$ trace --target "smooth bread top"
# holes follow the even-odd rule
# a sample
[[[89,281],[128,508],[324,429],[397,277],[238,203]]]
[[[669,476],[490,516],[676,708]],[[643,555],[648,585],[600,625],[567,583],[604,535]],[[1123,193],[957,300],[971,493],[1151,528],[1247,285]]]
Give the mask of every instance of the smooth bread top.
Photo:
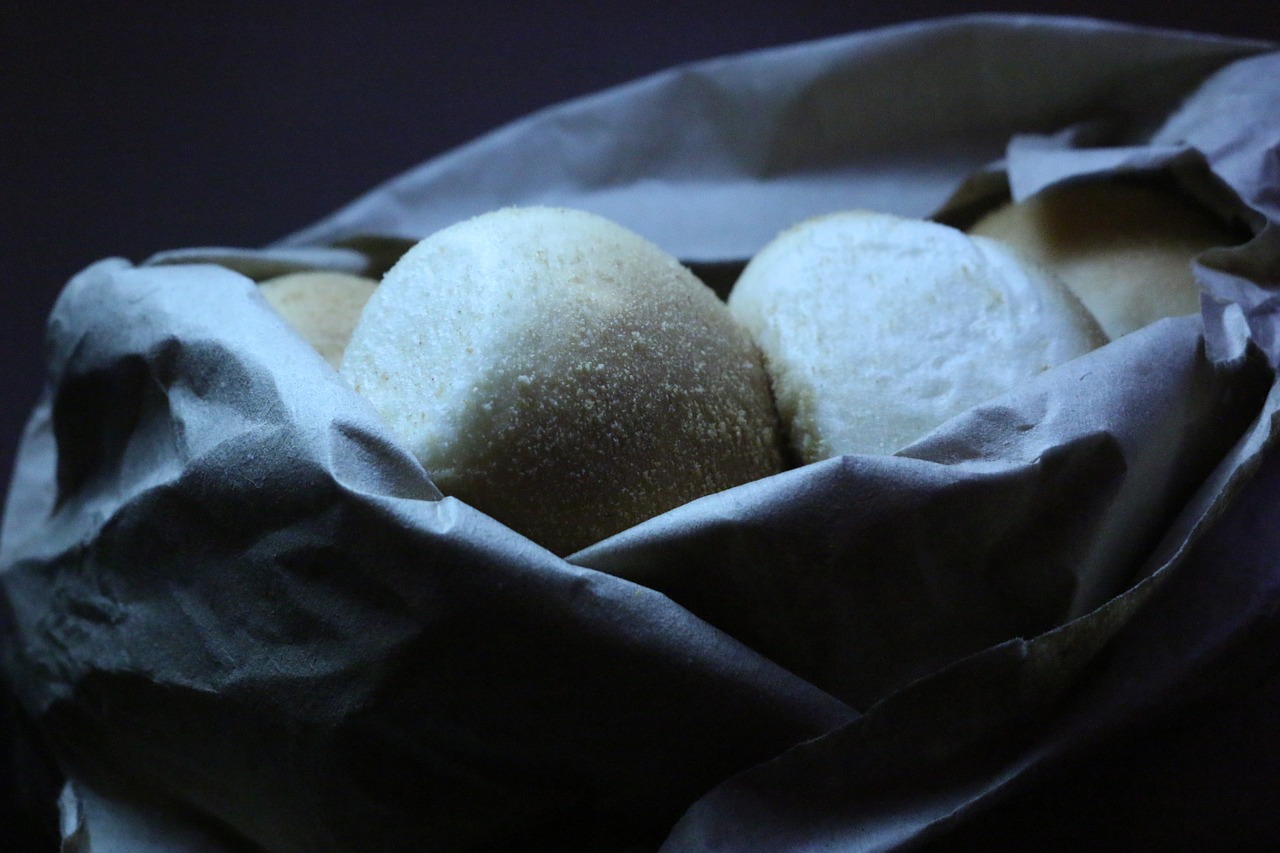
[[[752,259],[729,297],[730,309],[752,332],[764,352],[781,415],[801,460],[808,463],[844,453],[893,453],[959,412],[1006,392],[1028,378],[1091,349],[1105,340],[1093,319],[1059,281],[1043,271],[1020,262],[1009,250],[940,224],[854,210],[811,219],[785,231]]]
[[[1193,259],[1204,250],[1237,242],[1239,238],[1207,211],[1173,188],[1134,182],[1094,181],[1059,185],[1020,202],[1000,207],[972,226],[969,233],[993,238],[1012,247],[1025,260],[1048,268],[1063,279],[1113,340],[1163,318],[1200,312],[1200,291],[1194,277]]]
[[[288,274],[264,281],[259,286],[259,292],[299,335],[316,349],[333,368],[339,368],[349,339],[365,305],[377,286],[377,281],[345,273],[326,271],[308,271]]]

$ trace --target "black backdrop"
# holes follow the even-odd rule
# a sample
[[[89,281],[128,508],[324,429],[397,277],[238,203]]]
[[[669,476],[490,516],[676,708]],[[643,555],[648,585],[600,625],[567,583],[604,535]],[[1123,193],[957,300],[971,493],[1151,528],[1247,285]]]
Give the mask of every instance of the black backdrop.
[[[545,4],[485,1],[420,3],[384,2],[169,4],[11,4],[0,15],[0,267],[0,478],[5,484],[23,420],[41,385],[43,320],[65,279],[96,259],[116,254],[137,261],[160,249],[202,245],[259,246],[307,225],[385,178],[532,110],[688,61],[926,17],[976,11],[1029,11],[1096,16],[1148,25],[1280,40],[1280,18],[1273,0],[1185,4],[1140,0],[964,4],[942,0],[902,0],[881,6],[823,0]],[[0,802],[0,824],[16,810],[10,797]]]

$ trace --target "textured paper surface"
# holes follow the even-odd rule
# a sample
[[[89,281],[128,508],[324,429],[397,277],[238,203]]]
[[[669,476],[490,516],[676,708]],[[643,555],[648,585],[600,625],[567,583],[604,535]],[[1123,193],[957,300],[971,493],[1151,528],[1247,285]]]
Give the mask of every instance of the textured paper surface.
[[[1276,601],[1265,552],[1223,563],[1206,544],[1243,520],[1239,495],[1266,483],[1277,401],[1268,364],[1275,364],[1275,110],[1245,122],[1221,121],[1223,98],[1264,105],[1280,79],[1274,53],[1232,66],[1167,126],[1160,127],[1205,77],[1260,46],[1076,21],[973,18],[900,27],[680,69],[533,116],[411,172],[269,251],[180,250],[140,267],[104,260],[71,281],[50,318],[50,395],[31,419],[0,531],[4,672],[75,778],[103,839],[124,837],[158,801],[201,815],[249,844],[280,851],[367,849],[737,850],[890,849],[962,832],[1084,751],[1242,666],[1237,655],[1259,648],[1259,619]],[[562,560],[437,490],[366,405],[272,313],[253,288],[264,272],[309,263],[347,268],[365,236],[412,238],[491,207],[524,202],[571,204],[610,216],[691,261],[742,260],[783,227],[808,214],[862,205],[908,215],[971,209],[1079,174],[1167,167],[1204,198],[1248,217],[1260,235],[1245,247],[1204,256],[1205,316],[1160,322],[954,419],[896,456],[834,459],[699,500]],[[1263,489],[1248,506],[1264,518],[1280,492]],[[1200,596],[1202,575],[1226,585],[1222,595]]]

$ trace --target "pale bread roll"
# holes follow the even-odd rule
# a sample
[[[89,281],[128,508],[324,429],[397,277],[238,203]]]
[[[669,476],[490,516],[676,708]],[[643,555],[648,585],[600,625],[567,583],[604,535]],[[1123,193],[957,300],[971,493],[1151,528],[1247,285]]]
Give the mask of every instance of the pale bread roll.
[[[340,366],[347,343],[365,305],[377,286],[377,281],[344,273],[325,271],[310,271],[289,274],[263,281],[258,290],[295,331],[324,357],[335,369]]]
[[[1032,376],[1101,345],[1105,339],[1092,318],[1057,279],[1022,263],[998,244],[931,222],[855,210],[814,218],[783,232],[751,260],[730,295],[729,308],[755,337],[765,355],[781,417],[800,460],[807,463],[842,454],[895,452],[961,411],[1006,392]]]
[[[1057,273],[1087,307],[1112,340],[1163,318],[1200,312],[1199,295],[1191,260],[1205,249],[1237,242],[1236,236],[1208,212],[1174,189],[1141,183],[1100,181],[1057,185],[1023,201],[998,208],[971,227],[969,233],[996,239],[1016,249],[1022,256]]]
[[[559,554],[567,554],[692,499],[780,471],[778,424],[760,354],[715,295],[672,257],[642,238],[598,216],[570,209],[506,208],[447,228],[416,245],[387,273],[354,332],[342,370],[355,389],[367,397],[425,467],[444,494],[456,496]]]

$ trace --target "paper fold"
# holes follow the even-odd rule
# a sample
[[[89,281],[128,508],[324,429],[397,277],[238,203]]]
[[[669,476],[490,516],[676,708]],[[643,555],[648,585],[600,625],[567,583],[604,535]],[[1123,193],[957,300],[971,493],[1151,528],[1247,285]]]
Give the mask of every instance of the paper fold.
[[[134,826],[151,807],[200,816],[222,834],[271,851],[467,849],[694,850],[888,849],[953,837],[986,839],[1005,805],[1076,790],[1071,763],[1196,696],[1236,695],[1261,678],[1266,618],[1277,602],[1271,544],[1275,502],[1276,227],[1275,110],[1232,124],[1224,104],[1272,104],[1280,56],[1253,43],[1063,19],[976,16],[897,27],[681,68],[534,115],[411,171],[270,250],[177,250],[140,265],[103,260],[72,280],[51,314],[48,389],[23,440],[0,531],[0,658],[5,678],[87,798],[103,839]],[[923,217],[949,203],[956,216],[1062,179],[1131,168],[1167,170],[1200,197],[1254,226],[1252,242],[1201,256],[1204,316],[1162,321],[957,417],[895,456],[832,459],[693,502],[562,560],[437,489],[371,410],[256,294],[254,278],[301,265],[379,268],[405,239],[506,203],[563,203],[608,215],[689,261],[723,261],[722,278],[779,230],[810,214],[858,206]],[[1096,121],[1106,135],[1058,133]]]

